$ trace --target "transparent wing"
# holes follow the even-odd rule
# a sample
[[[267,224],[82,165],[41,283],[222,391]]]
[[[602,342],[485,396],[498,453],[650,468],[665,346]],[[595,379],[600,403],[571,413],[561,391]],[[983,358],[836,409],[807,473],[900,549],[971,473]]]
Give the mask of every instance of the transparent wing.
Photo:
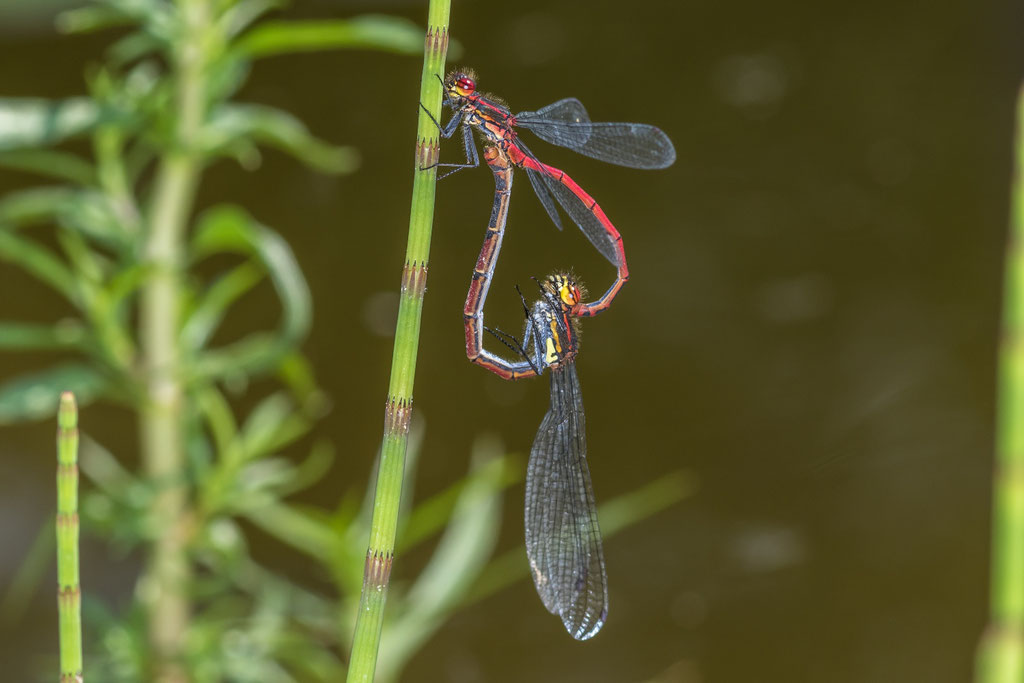
[[[545,175],[527,167],[527,175],[536,195],[542,204],[545,210],[553,222],[559,230],[563,229],[562,222],[547,184],[545,180]]]
[[[543,122],[586,123],[590,122],[589,114],[582,103],[577,98],[565,98],[535,111],[521,112],[515,116],[518,121],[526,120],[532,123]]]
[[[566,128],[566,124],[590,124],[589,114],[582,103],[577,98],[565,98],[534,112],[522,112],[516,115],[516,124],[532,130],[543,139],[548,140],[549,135],[561,135],[565,142],[554,143],[574,149],[583,147],[586,143],[590,133],[589,127],[577,125],[576,129]]]
[[[550,199],[551,195],[582,231],[588,239],[608,261],[617,267],[622,265],[616,239],[594,211],[592,206],[586,203],[568,186],[562,181],[568,177],[564,175],[560,178],[526,167],[527,174],[535,191],[548,213],[561,230],[561,225]],[[543,193],[540,186],[544,188]]]
[[[583,105],[575,98],[566,98],[534,112],[522,112],[515,117],[517,125],[530,130],[541,139],[602,161],[628,167],[644,169],[655,169],[664,168],[674,163],[676,156],[674,147],[666,134],[657,127],[640,123],[591,122]]]
[[[601,628],[607,617],[607,579],[595,500],[586,458],[585,420],[575,365],[568,363],[551,370],[551,405],[540,426],[531,451],[526,481],[525,531],[527,552],[536,588],[546,608],[561,618],[570,635],[579,640],[590,638]]]

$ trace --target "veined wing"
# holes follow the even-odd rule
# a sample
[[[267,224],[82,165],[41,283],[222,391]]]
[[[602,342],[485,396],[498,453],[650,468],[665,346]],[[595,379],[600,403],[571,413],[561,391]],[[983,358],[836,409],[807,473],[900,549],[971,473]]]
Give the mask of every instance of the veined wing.
[[[557,169],[543,165],[539,171],[530,164],[526,168],[530,182],[548,214],[561,230],[561,224],[551,198],[552,194],[563,209],[579,227],[588,239],[608,261],[617,267],[621,266],[621,257],[618,244],[619,236],[617,231],[594,200],[587,195],[588,203],[577,193],[582,193],[582,189],[567,175]]]
[[[561,618],[570,635],[579,640],[590,638],[601,628],[607,617],[607,580],[596,507],[586,455],[585,418],[575,366],[570,362],[551,370],[551,405],[540,426],[531,451],[526,481],[525,529],[527,553],[536,588],[546,608]]]
[[[589,127],[578,124],[590,124],[590,118],[583,104],[577,98],[565,98],[535,111],[521,112],[515,116],[516,124],[531,130],[540,138],[551,141],[552,136],[562,141],[553,143],[575,149],[585,146],[590,133]],[[575,129],[568,126],[575,124]]]
[[[574,98],[566,98],[535,112],[522,112],[515,117],[517,125],[528,129],[547,142],[571,149],[576,152],[602,161],[628,167],[643,169],[658,169],[670,166],[676,159],[674,147],[666,134],[658,128],[647,124],[611,122],[591,122],[583,105]]]

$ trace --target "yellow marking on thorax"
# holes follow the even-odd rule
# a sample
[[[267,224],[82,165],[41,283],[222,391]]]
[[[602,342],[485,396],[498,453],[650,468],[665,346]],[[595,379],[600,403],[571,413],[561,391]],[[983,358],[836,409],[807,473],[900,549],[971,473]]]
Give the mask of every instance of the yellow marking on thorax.
[[[558,332],[558,321],[553,318],[550,321],[551,336],[546,339],[546,349],[545,362],[549,364],[556,362],[561,358],[562,348],[560,338]]]
[[[547,338],[546,343],[547,350],[546,348],[545,362],[548,364],[552,364],[556,362],[559,357],[556,351],[554,342],[553,342],[552,338]]]

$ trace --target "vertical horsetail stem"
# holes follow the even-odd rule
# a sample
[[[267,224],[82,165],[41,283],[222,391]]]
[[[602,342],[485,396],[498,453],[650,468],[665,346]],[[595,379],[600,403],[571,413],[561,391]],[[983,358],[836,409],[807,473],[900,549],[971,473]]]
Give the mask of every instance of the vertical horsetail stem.
[[[1018,98],[1015,149],[1015,171],[1011,193],[1011,219],[1005,262],[1001,339],[998,363],[997,431],[993,490],[990,620],[980,643],[976,664],[976,683],[1019,683],[1024,680],[1024,339],[1022,327],[1024,323],[1024,88]]]
[[[78,438],[76,402],[73,393],[65,392],[61,395],[58,413],[57,452],[57,510],[56,523],[60,668],[60,683],[81,683],[83,679],[82,635],[81,628],[81,595],[79,569],[78,469],[77,462]]]
[[[420,107],[414,158],[414,180],[406,256],[401,283],[401,292],[390,381],[386,403],[383,435],[362,590],[354,634],[347,680],[351,682],[372,683],[381,636],[384,604],[393,561],[409,423],[412,412],[414,376],[424,293],[426,288],[436,180],[436,163],[439,152],[438,131],[434,122],[440,118],[441,86],[438,76],[443,74],[448,42],[448,24],[450,0],[430,0],[424,59],[421,79],[420,102],[430,111],[429,115]]]

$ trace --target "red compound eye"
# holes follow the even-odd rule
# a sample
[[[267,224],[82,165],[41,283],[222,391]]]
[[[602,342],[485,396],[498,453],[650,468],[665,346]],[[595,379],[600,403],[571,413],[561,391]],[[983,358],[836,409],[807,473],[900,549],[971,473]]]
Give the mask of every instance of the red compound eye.
[[[457,87],[467,95],[472,94],[475,90],[475,81],[469,78],[464,76],[457,79],[456,83]]]

